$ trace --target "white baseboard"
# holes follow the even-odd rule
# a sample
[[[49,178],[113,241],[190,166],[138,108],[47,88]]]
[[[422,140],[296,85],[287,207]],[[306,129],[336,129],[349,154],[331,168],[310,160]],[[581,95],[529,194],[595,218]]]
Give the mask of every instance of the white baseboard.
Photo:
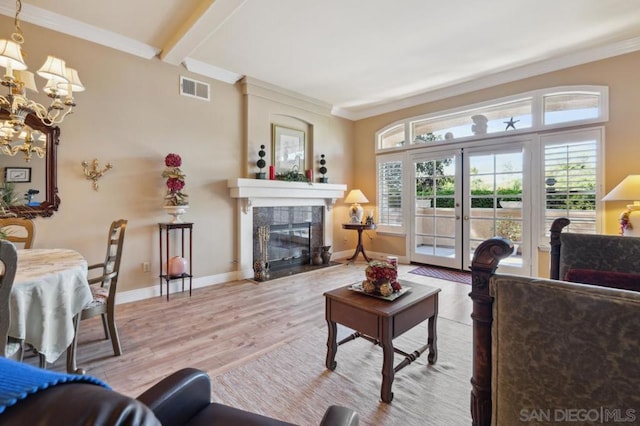
[[[160,283],[150,287],[121,292],[116,293],[116,304],[123,304],[160,296]],[[236,280],[238,275],[237,271],[215,275],[205,277],[193,278],[192,285],[192,289],[200,288]],[[169,287],[171,294],[182,291],[182,279],[171,280]],[[166,296],[166,284],[163,280],[163,297]],[[185,279],[185,291],[188,291],[189,283],[188,279]]]

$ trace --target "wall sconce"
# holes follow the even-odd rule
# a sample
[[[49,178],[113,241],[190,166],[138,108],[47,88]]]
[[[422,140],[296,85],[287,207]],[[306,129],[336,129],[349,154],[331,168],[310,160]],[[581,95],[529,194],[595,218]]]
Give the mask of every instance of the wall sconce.
[[[620,224],[620,234],[624,236],[640,236],[640,220],[638,220],[638,213],[640,210],[640,175],[629,175],[606,195],[602,200],[605,201],[632,201],[633,203],[626,206],[627,208],[620,216],[619,220]],[[632,216],[635,212],[635,219],[632,220]]]
[[[87,179],[93,181],[93,187],[96,191],[99,189],[98,184],[98,180],[109,170],[113,168],[112,163],[107,163],[103,169],[100,169],[97,159],[94,159],[90,168],[87,161],[82,162],[83,171]]]

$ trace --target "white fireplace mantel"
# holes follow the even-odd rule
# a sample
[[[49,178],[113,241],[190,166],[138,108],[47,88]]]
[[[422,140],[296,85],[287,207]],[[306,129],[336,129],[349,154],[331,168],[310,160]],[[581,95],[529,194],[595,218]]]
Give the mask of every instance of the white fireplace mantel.
[[[343,198],[347,188],[346,184],[313,183],[241,178],[228,179],[227,185],[229,189],[231,198],[236,198],[238,205],[238,253],[239,279],[253,277],[253,208],[262,207],[291,206],[324,206],[329,214],[324,214],[324,242],[327,246],[332,244],[333,225],[333,215],[329,212],[338,198]]]
[[[230,191],[230,197],[242,200],[241,209],[243,213],[247,214],[257,199],[265,199],[273,201],[278,200],[279,205],[285,198],[289,204],[298,204],[303,200],[314,200],[323,199],[327,210],[331,210],[333,206],[338,198],[343,198],[347,187],[346,184],[312,183],[304,182],[292,182],[277,180],[254,179],[242,178],[228,179],[228,187]]]

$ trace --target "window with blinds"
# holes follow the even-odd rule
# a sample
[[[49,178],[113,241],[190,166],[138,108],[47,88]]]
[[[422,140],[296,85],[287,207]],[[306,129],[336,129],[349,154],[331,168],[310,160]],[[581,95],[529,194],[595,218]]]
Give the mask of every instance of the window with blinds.
[[[571,221],[570,230],[574,232],[587,233],[597,233],[597,192],[599,176],[598,170],[599,132],[587,131],[566,135],[557,135],[547,138],[543,138],[544,166],[544,225],[545,235],[548,235],[551,224],[557,217],[568,217]]]
[[[384,159],[378,159],[378,165],[377,169],[378,175],[378,225],[399,228],[404,227],[402,203],[403,177],[403,164],[402,160],[385,161]]]

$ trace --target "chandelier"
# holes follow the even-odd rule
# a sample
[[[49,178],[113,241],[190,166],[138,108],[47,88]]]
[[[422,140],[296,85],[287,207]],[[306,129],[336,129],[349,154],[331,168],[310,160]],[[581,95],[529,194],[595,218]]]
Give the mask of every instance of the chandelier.
[[[24,123],[28,115],[33,114],[46,126],[54,126],[60,124],[76,105],[72,93],[85,90],[75,69],[66,67],[65,61],[49,55],[37,74],[48,81],[42,90],[51,100],[48,107],[27,98],[27,91],[38,92],[34,79],[34,74],[28,71],[23,58],[22,46],[24,38],[20,25],[19,15],[22,8],[22,0],[16,0],[15,29],[10,40],[0,39],[0,65],[6,69],[1,84],[9,91],[4,95],[0,95],[0,110],[3,118],[0,118],[0,153],[13,156],[20,152],[24,153],[25,160],[29,161],[33,152],[41,158],[46,154],[46,137],[43,148],[33,144],[41,140],[41,134]]]

